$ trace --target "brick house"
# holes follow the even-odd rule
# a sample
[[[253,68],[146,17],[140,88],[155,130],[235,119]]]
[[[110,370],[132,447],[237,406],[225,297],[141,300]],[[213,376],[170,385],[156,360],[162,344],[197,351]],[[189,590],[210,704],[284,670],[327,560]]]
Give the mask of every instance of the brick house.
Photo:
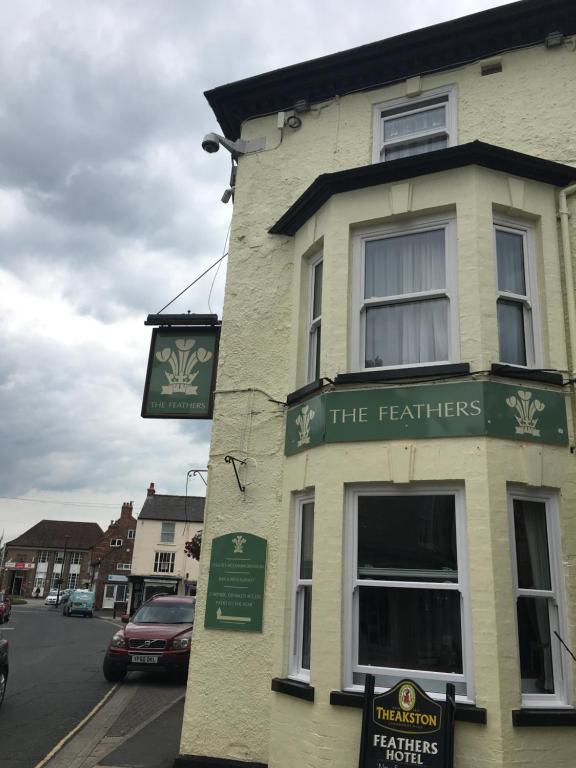
[[[17,538],[6,543],[4,557],[4,566],[1,582],[2,590],[12,594],[31,597],[36,589],[39,589],[38,597],[43,597],[52,588],[57,588],[59,581],[62,588],[86,586],[91,581],[91,549],[104,533],[97,523],[69,521],[42,520]]]
[[[133,502],[126,502],[122,505],[120,518],[113,520],[99,540],[93,546],[91,556],[91,583],[95,593],[95,608],[113,608],[115,602],[123,602],[127,600],[128,592],[128,577],[131,567],[137,520],[132,516]]]

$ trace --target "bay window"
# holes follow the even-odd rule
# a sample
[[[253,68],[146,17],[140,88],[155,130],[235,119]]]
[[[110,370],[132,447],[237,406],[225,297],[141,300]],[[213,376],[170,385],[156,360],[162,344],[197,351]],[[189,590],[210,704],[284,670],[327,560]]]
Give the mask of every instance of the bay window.
[[[551,706],[566,703],[567,689],[565,677],[567,661],[564,657],[562,646],[555,632],[566,640],[563,592],[561,585],[561,559],[558,529],[558,514],[555,496],[541,491],[513,490],[509,493],[516,600],[516,610],[522,701],[523,706]]]
[[[535,297],[533,269],[531,250],[531,233],[529,229],[497,223],[495,227],[495,234],[497,269],[497,309],[499,344],[499,362],[522,366],[536,366],[536,337],[534,325],[535,311]]]
[[[405,676],[414,679],[428,692],[443,694],[447,681],[455,684],[457,696],[471,697],[469,642],[470,638],[463,492],[459,489],[422,488],[406,492],[389,487],[378,490],[351,490],[349,501],[349,549],[348,562],[350,602],[349,611],[349,654],[348,685],[363,686],[366,673],[375,674],[377,687],[388,689]]]
[[[308,321],[307,366],[307,382],[313,382],[320,378],[321,323],[322,301],[323,262],[321,254],[310,261],[309,268],[309,298]]]
[[[310,679],[312,585],[314,520],[314,498],[310,496],[298,497],[296,504],[294,562],[294,593],[292,619],[292,641],[290,667],[290,676],[306,681]]]
[[[361,234],[356,241],[357,308],[355,313],[356,333],[359,338],[356,365],[361,369],[422,365],[452,361],[456,354],[457,337],[455,287],[455,225],[452,219],[425,222],[408,227],[381,229]]]

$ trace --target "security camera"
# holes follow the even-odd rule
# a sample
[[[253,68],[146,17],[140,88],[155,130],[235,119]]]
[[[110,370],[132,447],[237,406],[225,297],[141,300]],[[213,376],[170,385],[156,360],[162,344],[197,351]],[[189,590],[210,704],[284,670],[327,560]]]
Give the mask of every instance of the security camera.
[[[233,158],[236,158],[247,153],[259,151],[265,148],[266,142],[266,138],[260,138],[249,140],[240,139],[232,141],[216,133],[207,133],[202,140],[202,148],[209,153],[216,153],[221,145],[230,152]]]
[[[210,153],[214,153],[219,150],[220,142],[220,138],[217,134],[213,133],[209,133],[204,136],[202,143],[202,147],[206,152]]]

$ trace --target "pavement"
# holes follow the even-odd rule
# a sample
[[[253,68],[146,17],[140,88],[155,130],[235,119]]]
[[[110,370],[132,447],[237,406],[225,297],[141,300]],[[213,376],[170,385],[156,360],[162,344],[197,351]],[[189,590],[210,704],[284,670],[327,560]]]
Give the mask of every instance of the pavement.
[[[130,673],[124,681],[114,686],[82,721],[53,748],[34,768],[172,768],[174,760],[178,756],[186,687],[151,674]],[[122,625],[119,618],[114,618],[112,611],[95,611],[95,618],[118,626]]]

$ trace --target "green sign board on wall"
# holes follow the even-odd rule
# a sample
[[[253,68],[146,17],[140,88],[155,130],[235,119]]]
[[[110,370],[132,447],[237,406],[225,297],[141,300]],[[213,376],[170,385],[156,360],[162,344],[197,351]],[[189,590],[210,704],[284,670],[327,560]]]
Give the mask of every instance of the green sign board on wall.
[[[213,539],[212,544],[204,627],[211,629],[262,632],[262,625],[267,545],[266,539],[244,532],[233,532]]]
[[[563,392],[485,381],[464,382],[326,392],[288,410],[285,446],[285,454],[290,455],[317,445],[340,442],[474,436],[488,436],[532,442],[567,445],[568,439],[565,399]]]
[[[213,398],[216,376],[220,327],[182,327],[160,328],[153,329],[142,409],[142,416],[146,418],[188,418],[211,419],[213,409]]]

